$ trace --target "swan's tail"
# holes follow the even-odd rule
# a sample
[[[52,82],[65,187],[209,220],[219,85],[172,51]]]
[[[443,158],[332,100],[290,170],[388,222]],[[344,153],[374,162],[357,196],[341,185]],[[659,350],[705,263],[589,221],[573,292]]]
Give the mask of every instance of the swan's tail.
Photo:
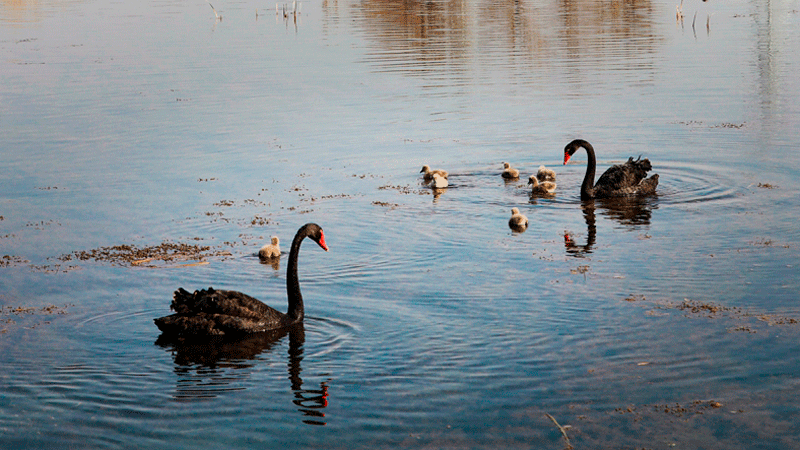
[[[648,158],[642,159],[641,155],[635,160],[630,156],[626,164],[631,166],[635,168],[638,172],[647,173],[653,168]]]
[[[208,289],[198,290],[191,293],[182,288],[180,288],[173,293],[173,300],[171,304],[171,309],[178,313],[186,314],[192,312],[196,312],[202,299],[214,293],[214,289],[210,287]]]
[[[208,303],[206,299],[212,298],[215,290],[211,288],[195,291],[191,293],[182,288],[180,288],[174,292],[171,307],[176,313],[165,317],[154,319],[155,324],[164,333],[168,335],[218,335],[224,333],[216,327],[215,314],[208,314],[202,310],[207,309],[204,305]]]
[[[659,174],[652,174],[649,178],[643,179],[639,186],[639,194],[650,194],[655,192],[658,184],[659,178]]]
[[[223,335],[224,331],[220,330],[217,326],[214,316],[205,314],[193,315],[172,314],[172,315],[154,319],[156,325],[166,336],[204,336]]]

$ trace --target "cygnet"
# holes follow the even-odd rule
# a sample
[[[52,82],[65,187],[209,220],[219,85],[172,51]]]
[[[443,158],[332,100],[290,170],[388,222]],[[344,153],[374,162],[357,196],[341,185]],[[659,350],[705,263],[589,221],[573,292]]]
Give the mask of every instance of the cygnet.
[[[279,258],[281,254],[279,243],[279,238],[276,236],[271,236],[271,244],[267,244],[262,247],[259,251],[259,258],[266,259]]]
[[[524,215],[520,213],[518,208],[515,207],[511,209],[512,213],[511,217],[508,223],[510,228],[517,230],[519,229],[523,229],[527,228],[528,224],[528,218]]]
[[[502,173],[502,177],[506,179],[517,179],[519,176],[519,170],[516,169],[511,167],[509,163],[505,162],[504,163],[504,169]]]

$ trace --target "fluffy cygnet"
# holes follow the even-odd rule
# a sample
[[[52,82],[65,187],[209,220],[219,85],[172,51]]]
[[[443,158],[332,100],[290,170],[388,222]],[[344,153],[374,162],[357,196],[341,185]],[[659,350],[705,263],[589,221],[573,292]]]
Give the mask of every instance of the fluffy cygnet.
[[[437,173],[433,173],[431,187],[436,189],[448,187],[448,182],[446,178]]]
[[[276,236],[271,236],[271,244],[267,244],[262,247],[259,251],[259,257],[263,259],[269,259],[276,258],[280,257],[281,253],[279,245],[279,238]]]
[[[424,165],[419,173],[423,173],[423,178],[425,182],[429,182],[433,180],[435,174],[437,174],[446,180],[448,177],[448,172],[444,170],[438,169],[431,169],[428,165]]]
[[[519,176],[519,170],[516,169],[511,167],[509,163],[505,162],[504,163],[504,169],[502,173],[502,177],[506,179],[517,179]]]
[[[554,170],[546,168],[544,165],[540,165],[537,173],[536,178],[540,181],[556,181],[556,174]]]
[[[520,213],[518,208],[512,208],[512,214],[509,220],[509,226],[513,229],[522,229],[527,228],[528,224],[528,218],[524,215]]]
[[[528,185],[532,185],[532,194],[551,194],[555,192],[557,186],[555,182],[547,181],[542,181],[540,184],[537,176],[531,175],[529,179]]]

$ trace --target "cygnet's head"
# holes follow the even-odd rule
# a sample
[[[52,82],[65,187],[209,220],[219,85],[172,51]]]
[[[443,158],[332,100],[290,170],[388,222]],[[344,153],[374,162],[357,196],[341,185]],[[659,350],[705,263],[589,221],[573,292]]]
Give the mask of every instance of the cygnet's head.
[[[510,168],[510,164],[508,162],[504,162],[503,164],[505,169],[506,169]]]
[[[539,183],[537,178],[535,175],[531,175],[529,178],[529,180],[528,184],[533,186],[534,187],[538,186]]]
[[[520,214],[519,209],[517,207],[513,207],[511,211],[513,215],[511,216]]]
[[[429,166],[430,165],[423,165],[422,170],[421,169],[420,173],[429,173],[431,170]]]
[[[279,245],[279,240],[278,236],[272,236],[271,239],[271,244],[276,246]]]

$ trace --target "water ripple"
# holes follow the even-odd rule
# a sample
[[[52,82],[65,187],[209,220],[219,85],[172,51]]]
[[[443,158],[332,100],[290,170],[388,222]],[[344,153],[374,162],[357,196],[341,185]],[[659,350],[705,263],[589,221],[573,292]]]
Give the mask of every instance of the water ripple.
[[[658,164],[650,174],[657,173],[659,177],[659,184],[654,198],[656,203],[660,205],[672,205],[692,203],[720,201],[733,198],[744,190],[731,181],[736,179],[730,174],[719,168],[711,168],[698,165],[670,162],[665,164]],[[581,169],[563,174],[559,173],[557,194],[552,198],[544,200],[555,205],[571,205],[580,203],[580,185],[583,179],[585,169],[579,164],[575,165]],[[597,178],[606,169],[602,166],[598,171]]]

